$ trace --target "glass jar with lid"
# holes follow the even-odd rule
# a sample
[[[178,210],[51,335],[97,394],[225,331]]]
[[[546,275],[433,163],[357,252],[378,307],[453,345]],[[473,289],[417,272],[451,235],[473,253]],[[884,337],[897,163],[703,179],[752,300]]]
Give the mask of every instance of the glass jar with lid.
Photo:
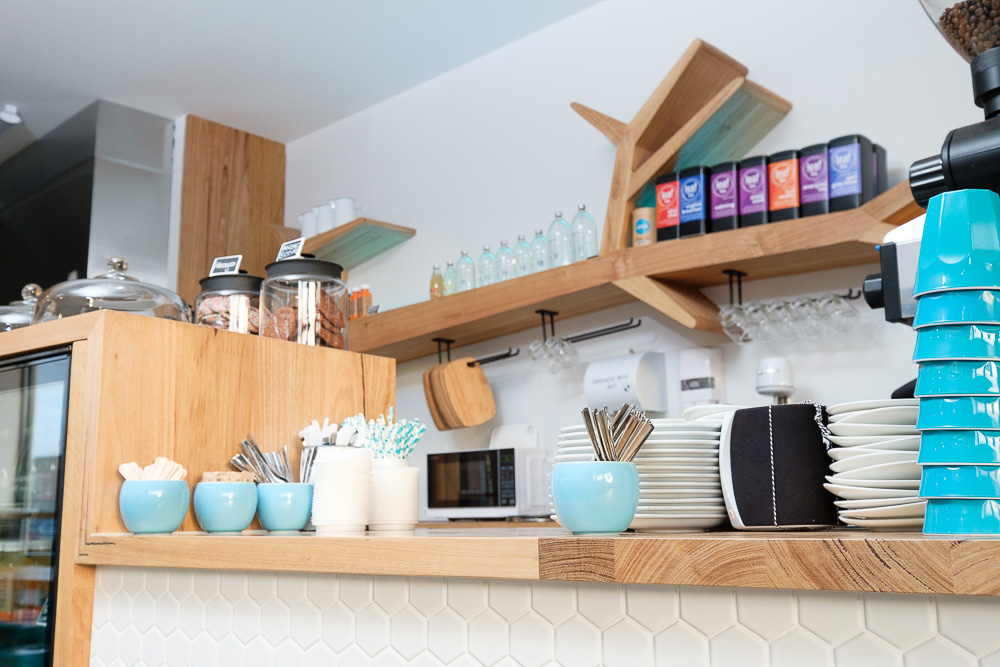
[[[22,299],[10,302],[8,306],[0,306],[0,332],[8,331],[27,326],[32,323],[33,312],[39,296],[42,292],[41,287],[34,283],[29,283],[22,288],[21,295]]]
[[[313,258],[294,258],[271,263],[266,268],[267,275],[262,284],[260,307],[260,335],[309,345],[347,349],[346,332],[347,288],[341,279],[342,267],[334,263]]]
[[[200,280],[202,291],[196,298],[194,306],[196,324],[214,327],[218,329],[242,333],[259,334],[259,305],[261,285],[264,278],[243,273],[234,273],[206,277]]]
[[[186,322],[190,322],[190,312],[187,305],[180,296],[168,289],[145,283],[127,275],[127,261],[121,257],[112,257],[108,262],[108,273],[93,278],[67,281],[52,286],[42,294],[36,306],[32,323],[35,324],[103,309],[127,312],[140,315]]]

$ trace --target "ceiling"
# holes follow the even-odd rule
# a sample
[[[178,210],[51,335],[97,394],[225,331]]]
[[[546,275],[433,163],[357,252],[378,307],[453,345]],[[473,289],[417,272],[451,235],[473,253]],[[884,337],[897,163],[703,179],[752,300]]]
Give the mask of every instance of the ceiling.
[[[292,2],[257,0],[0,0],[0,102],[19,106],[25,129],[39,137],[97,98],[171,118],[190,113],[285,143],[290,142],[481,56],[588,7],[600,0],[299,0]]]

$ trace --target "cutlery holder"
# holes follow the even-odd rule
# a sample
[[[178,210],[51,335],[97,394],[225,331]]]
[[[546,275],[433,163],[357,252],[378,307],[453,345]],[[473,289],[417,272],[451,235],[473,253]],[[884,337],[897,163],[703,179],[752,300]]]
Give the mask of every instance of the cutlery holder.
[[[828,422],[825,410],[820,406],[812,404],[788,404],[738,410],[726,416],[723,426],[720,450],[721,479],[726,507],[733,526],[738,529],[758,530],[826,528],[837,524],[837,514],[833,496],[822,486],[829,471],[829,461],[820,425]]]

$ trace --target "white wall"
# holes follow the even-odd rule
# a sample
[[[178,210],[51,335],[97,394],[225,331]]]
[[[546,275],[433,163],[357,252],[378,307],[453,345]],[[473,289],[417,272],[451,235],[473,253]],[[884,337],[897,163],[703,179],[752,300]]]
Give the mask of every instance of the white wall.
[[[351,576],[233,571],[229,572],[99,567],[95,589],[91,663],[94,667],[179,666],[421,665],[427,667],[489,665],[526,667],[603,665],[614,666],[680,665],[684,667],[831,667],[889,666],[924,667],[961,667],[996,664],[1000,640],[996,630],[1000,609],[991,598],[579,583]]]
[[[860,131],[887,147],[892,181],[901,180],[910,162],[937,152],[948,129],[980,120],[981,112],[972,105],[967,65],[953,52],[913,0],[843,0],[834,4],[794,0],[670,2],[653,0],[607,0],[572,17],[287,146],[286,224],[297,225],[296,214],[325,199],[349,194],[368,207],[368,216],[417,228],[416,237],[352,272],[351,283],[369,282],[383,310],[425,300],[431,264],[455,258],[463,247],[471,250],[547,226],[554,209],[569,211],[582,201],[603,221],[614,156],[614,146],[568,108],[575,100],[627,121],[695,37],[702,37],[747,65],[752,79],[791,99],[795,108],[753,152],[767,153]],[[912,377],[912,333],[857,301],[867,325],[854,335],[810,345],[726,347],[729,401],[751,405],[765,402],[752,388],[757,361],[767,353],[786,353],[794,363],[799,390],[795,397],[834,402],[884,395]],[[550,376],[521,358],[486,367],[497,397],[498,417],[484,427],[427,435],[419,451],[484,445],[495,423],[534,422],[549,444],[560,426],[577,421],[583,369]],[[580,345],[586,360],[639,348],[666,351],[672,389],[676,386],[676,349],[723,341],[684,330],[645,306],[635,304],[556,324],[558,333],[570,334],[640,315],[645,321],[640,330]],[[869,266],[746,284],[745,298],[753,300],[858,287]],[[433,360],[428,358],[399,366],[397,414],[429,420],[421,389],[421,373]],[[532,331],[469,347],[465,352],[478,355],[528,343],[539,335]],[[705,291],[719,303],[728,297],[725,287]],[[671,414],[677,414],[679,401],[673,393]]]

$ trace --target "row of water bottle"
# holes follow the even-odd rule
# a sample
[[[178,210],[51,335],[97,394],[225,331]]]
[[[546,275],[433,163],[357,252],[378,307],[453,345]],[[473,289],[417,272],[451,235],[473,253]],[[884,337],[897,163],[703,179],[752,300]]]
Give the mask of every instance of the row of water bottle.
[[[524,235],[520,235],[512,249],[506,241],[501,241],[498,251],[494,253],[488,244],[475,262],[464,249],[456,262],[448,261],[446,269],[442,275],[439,264],[434,266],[430,286],[430,298],[435,298],[456,293],[580,261],[598,255],[599,243],[596,223],[582,203],[570,224],[564,219],[561,212],[556,213],[546,236],[539,228],[530,244]]]

